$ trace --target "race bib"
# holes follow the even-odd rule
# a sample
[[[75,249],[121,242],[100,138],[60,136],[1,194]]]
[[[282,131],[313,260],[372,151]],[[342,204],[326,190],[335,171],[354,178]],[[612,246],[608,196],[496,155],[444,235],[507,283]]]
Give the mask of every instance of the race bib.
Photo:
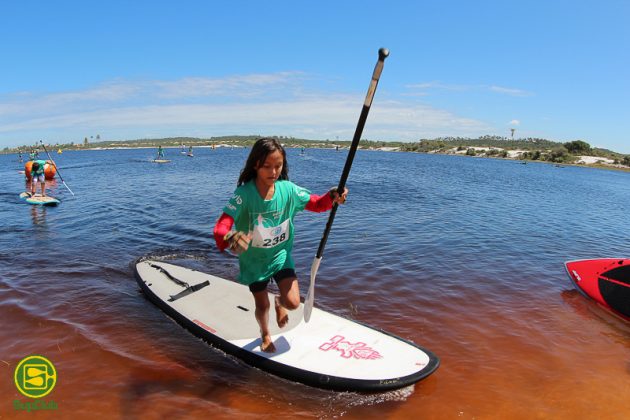
[[[288,240],[289,238],[289,226],[290,220],[286,220],[281,225],[270,227],[265,227],[262,222],[259,216],[259,223],[254,226],[252,237],[251,246],[258,248],[272,248]]]

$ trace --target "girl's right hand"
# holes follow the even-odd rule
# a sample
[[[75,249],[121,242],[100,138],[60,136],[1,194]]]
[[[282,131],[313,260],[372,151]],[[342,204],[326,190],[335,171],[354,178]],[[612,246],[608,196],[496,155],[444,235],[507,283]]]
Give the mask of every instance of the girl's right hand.
[[[238,231],[230,231],[225,235],[224,240],[228,243],[228,247],[234,254],[239,255],[246,251],[247,251],[253,235]]]
[[[329,193],[333,201],[334,202],[338,204],[344,204],[346,201],[348,193],[348,189],[344,187],[344,191],[343,194],[339,195],[337,186],[330,189]]]

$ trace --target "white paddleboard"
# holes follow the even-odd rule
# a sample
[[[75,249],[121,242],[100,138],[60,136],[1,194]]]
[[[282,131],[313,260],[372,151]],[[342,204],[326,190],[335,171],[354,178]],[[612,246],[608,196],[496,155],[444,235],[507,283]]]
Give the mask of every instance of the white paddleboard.
[[[261,339],[258,325],[254,315],[255,307],[253,296],[246,286],[208,274],[160,261],[143,261],[136,264],[135,272],[138,283],[146,296],[178,323],[216,347],[241,359],[251,365],[281,377],[315,387],[343,391],[385,391],[414,384],[434,372],[439,365],[439,359],[431,352],[403,339],[339,316],[314,308],[309,323],[304,323],[302,303],[297,310],[289,312],[289,322],[282,330],[277,326],[273,304],[270,309],[270,329],[277,352],[267,353],[260,350]]]
[[[161,164],[165,163],[169,163],[170,161],[171,160],[163,159],[155,159],[151,162]]]

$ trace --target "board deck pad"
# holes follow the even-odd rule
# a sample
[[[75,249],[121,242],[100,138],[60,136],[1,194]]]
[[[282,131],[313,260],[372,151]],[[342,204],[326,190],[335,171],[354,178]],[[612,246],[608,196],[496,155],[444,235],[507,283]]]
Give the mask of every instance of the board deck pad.
[[[254,314],[255,308],[254,300],[248,287],[235,282],[176,265],[158,261],[143,261],[136,264],[135,272],[138,283],[147,297],[184,327],[218,348],[241,359],[251,365],[284,378],[316,387],[344,391],[383,391],[411,385],[433,373],[439,365],[439,359],[431,352],[406,340],[345,318],[314,308],[309,324],[303,321],[303,304],[297,309],[289,312],[289,323],[282,329],[277,326],[274,305],[270,308],[269,325],[276,352],[268,353],[261,351],[260,331]]]
[[[45,196],[37,195],[31,196],[28,192],[24,192],[19,195],[20,198],[25,200],[28,203],[33,205],[52,206],[56,206],[61,202],[56,198],[49,196]]]
[[[584,294],[609,309],[627,319],[630,320],[630,259],[618,258],[606,258],[602,259],[593,259],[570,261],[565,263],[566,270],[576,287]]]

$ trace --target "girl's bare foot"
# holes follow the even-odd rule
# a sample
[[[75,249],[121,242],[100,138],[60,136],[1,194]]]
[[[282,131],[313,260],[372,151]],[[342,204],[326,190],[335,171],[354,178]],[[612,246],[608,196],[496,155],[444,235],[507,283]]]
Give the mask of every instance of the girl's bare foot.
[[[262,337],[261,350],[264,352],[270,353],[274,353],[276,350],[275,346],[272,340],[270,335],[263,335]]]
[[[275,298],[275,307],[277,323],[278,327],[282,328],[287,324],[289,319],[287,310],[280,304],[280,299],[277,295]]]

